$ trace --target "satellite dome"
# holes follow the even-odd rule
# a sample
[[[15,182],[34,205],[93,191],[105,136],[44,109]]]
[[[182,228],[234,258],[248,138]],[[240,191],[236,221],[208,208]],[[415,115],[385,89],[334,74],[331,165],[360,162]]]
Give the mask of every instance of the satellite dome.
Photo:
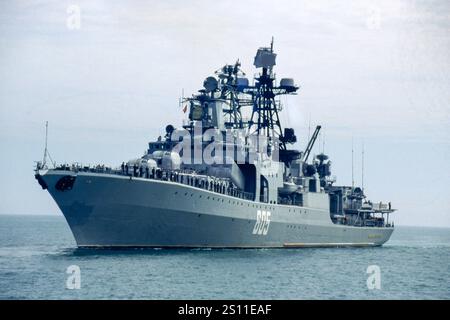
[[[204,80],[203,85],[207,93],[208,92],[215,91],[218,87],[218,82],[216,78],[212,76],[211,76],[209,77],[208,77]]]
[[[236,79],[236,84],[238,91],[241,91],[249,86],[249,80],[247,78],[241,77]]]
[[[282,78],[280,82],[280,88],[284,89],[289,93],[294,92],[299,88],[295,85],[294,80],[295,79],[290,78]]]
[[[328,160],[329,157],[326,155],[322,153],[320,155],[319,153],[316,157],[319,161],[323,162],[327,160]]]
[[[282,78],[280,82],[280,87],[295,87],[294,80],[295,79],[289,78]]]

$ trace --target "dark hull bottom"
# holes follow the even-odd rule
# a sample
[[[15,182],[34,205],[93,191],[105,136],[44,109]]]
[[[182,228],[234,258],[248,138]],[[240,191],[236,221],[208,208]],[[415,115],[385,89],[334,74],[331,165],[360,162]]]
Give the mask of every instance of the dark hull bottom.
[[[247,247],[241,246],[234,247],[224,246],[181,246],[130,246],[126,245],[122,246],[88,246],[76,246],[80,249],[93,250],[123,250],[146,249],[153,249],[176,250],[186,250],[201,249],[222,250],[231,249],[235,250],[276,249],[292,249],[290,250],[305,248],[345,248],[358,247],[362,248],[367,247],[380,247],[383,245],[365,244],[312,244],[290,245],[291,244],[283,246],[251,246]]]
[[[66,218],[70,226],[79,247],[92,248],[104,247],[109,248],[297,248],[320,247],[365,247],[382,245],[390,236],[392,229],[382,228],[365,228],[337,226],[320,226],[303,223],[283,223],[272,221],[266,235],[253,233],[256,220],[232,218],[205,214],[197,214],[160,209],[156,211],[141,209],[145,213],[137,214],[138,209],[115,211],[111,208],[107,210],[101,210],[106,215],[91,217],[88,221],[66,214]]]

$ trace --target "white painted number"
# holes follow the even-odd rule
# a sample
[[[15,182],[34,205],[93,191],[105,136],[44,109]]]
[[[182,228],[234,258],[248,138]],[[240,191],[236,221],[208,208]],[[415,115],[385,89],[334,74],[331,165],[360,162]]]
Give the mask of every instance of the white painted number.
[[[257,217],[255,225],[252,233],[254,234],[263,235],[267,235],[269,229],[270,223],[270,219],[271,213],[268,211],[264,211],[258,210],[257,213]]]

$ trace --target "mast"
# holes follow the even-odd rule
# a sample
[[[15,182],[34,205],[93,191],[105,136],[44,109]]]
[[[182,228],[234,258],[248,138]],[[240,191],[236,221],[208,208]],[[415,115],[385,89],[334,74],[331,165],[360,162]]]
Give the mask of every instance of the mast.
[[[325,135],[323,131],[321,132],[322,144],[322,153],[325,153]]]
[[[311,114],[309,114],[309,118],[308,133],[308,141],[310,140],[311,136]]]
[[[364,141],[362,144],[362,164],[361,177],[362,181],[361,183],[363,192],[364,190]]]
[[[56,165],[55,161],[52,158],[48,150],[48,121],[46,121],[46,125],[45,140],[45,145],[43,159],[41,167],[41,169],[46,167],[47,165],[47,155],[53,167],[57,166]]]
[[[229,119],[225,126],[235,128],[243,128],[243,124],[241,110],[241,103],[239,95],[248,84],[248,80],[244,78],[245,74],[241,69],[241,64],[239,58],[234,65],[226,65],[215,72],[219,79],[221,90],[220,98],[226,100],[229,105],[229,109],[223,109],[223,113],[227,115]]]
[[[223,124],[226,129],[232,129],[245,128],[247,136],[253,135],[267,137],[268,149],[274,147],[281,151],[280,158],[283,162],[288,162],[298,155],[294,150],[287,150],[286,145],[297,142],[294,130],[289,128],[282,129],[279,114],[281,110],[280,102],[275,99],[280,95],[295,94],[298,89],[292,78],[282,78],[277,86],[273,68],[276,63],[276,54],[273,50],[273,37],[270,46],[259,48],[254,59],[254,67],[263,69],[261,73],[255,77],[255,83],[251,85],[240,68],[241,64],[238,59],[234,65],[226,65],[215,72],[218,79],[214,77],[207,77],[203,83],[204,89],[199,90],[199,93],[190,98],[182,99],[190,102],[189,125],[182,126],[191,131],[195,121],[208,122],[210,103],[221,103],[220,111],[224,116]],[[251,120],[244,120],[241,113],[241,107],[245,106],[252,107]]]
[[[351,160],[352,168],[351,172],[352,176],[352,193],[354,189],[354,155],[353,140],[353,136],[352,138],[352,162]]]
[[[282,129],[279,121],[278,110],[274,99],[275,95],[273,91],[274,83],[274,78],[272,72],[272,68],[275,64],[276,54],[273,53],[273,41],[270,48],[263,48],[259,49],[254,63],[257,68],[262,66],[262,73],[258,79],[257,77],[256,92],[256,97],[254,102],[253,111],[251,119],[251,122],[254,123],[254,118],[257,122],[256,131],[257,135],[264,135],[269,138],[276,136],[282,136]]]
[[[275,77],[273,73],[273,68],[276,64],[276,54],[273,50],[273,37],[270,47],[263,47],[259,48],[254,60],[254,66],[257,68],[262,68],[262,71],[256,79],[255,86],[246,90],[246,93],[251,94],[253,98],[253,109],[249,125],[249,131],[253,129],[253,133],[266,136],[269,140],[278,138],[279,142],[279,146],[280,150],[286,150],[286,143],[293,143],[297,140],[291,129],[288,134],[284,134],[282,129],[278,112],[280,108],[275,99],[277,95],[293,94],[299,89],[294,84],[293,79],[281,79],[279,87],[275,82]]]
[[[43,159],[42,166],[45,167],[46,163],[47,154],[48,152],[47,148],[48,138],[48,121],[46,121],[45,129],[46,127],[45,134],[45,146]]]

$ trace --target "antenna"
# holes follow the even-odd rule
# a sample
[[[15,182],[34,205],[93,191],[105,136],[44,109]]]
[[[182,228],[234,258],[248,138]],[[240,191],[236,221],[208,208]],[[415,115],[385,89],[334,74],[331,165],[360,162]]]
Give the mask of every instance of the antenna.
[[[352,191],[353,193],[354,185],[354,155],[353,140],[353,136],[352,139],[352,159],[351,164],[352,162],[352,168],[351,172],[352,176]]]
[[[49,152],[48,151],[48,147],[47,149],[48,143],[48,121],[46,121],[46,125],[45,142],[45,146],[43,159],[42,164],[42,168],[46,168],[46,164],[47,156],[49,157],[50,161],[54,168],[55,166],[56,168],[56,164],[53,160]]]
[[[322,130],[322,152],[324,155],[325,151],[325,134]]]
[[[361,175],[362,180],[361,185],[362,183],[362,189],[364,192],[364,140],[362,143],[362,171],[361,173],[362,177]]]
[[[311,136],[311,114],[309,114],[309,119],[308,134],[308,141],[310,140]]]
[[[317,152],[320,153],[321,151],[321,146],[323,142],[323,131],[321,131],[319,135],[318,147],[317,150],[318,148]]]
[[[46,121],[45,129],[46,127],[45,134],[45,146],[43,160],[42,164],[44,168],[46,164],[47,153],[48,153],[47,147],[48,139],[48,121]]]
[[[181,97],[180,99],[179,97],[179,107],[182,108],[184,100],[184,88],[182,88]]]

